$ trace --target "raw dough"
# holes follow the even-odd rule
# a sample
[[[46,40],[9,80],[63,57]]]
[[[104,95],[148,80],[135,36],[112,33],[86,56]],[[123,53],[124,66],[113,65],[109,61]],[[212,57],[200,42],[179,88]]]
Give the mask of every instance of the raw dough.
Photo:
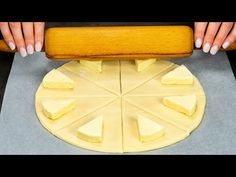
[[[109,91],[100,87],[81,77],[70,71],[69,71],[62,67],[61,67],[57,69],[67,76],[71,78],[75,81],[75,85],[73,90],[57,89],[56,90],[44,88],[45,87],[40,86],[38,91],[37,92],[38,96],[43,97],[47,97],[53,95],[63,97],[114,97],[114,94],[113,94]]]
[[[76,100],[76,105],[74,109],[70,112],[69,112],[58,119],[54,120],[50,119],[43,113],[43,108],[42,110],[41,102],[46,98],[44,97],[40,97],[36,95],[36,112],[38,116],[40,121],[44,126],[46,128],[51,132],[53,133],[58,130],[64,127],[65,127],[79,119],[81,119],[85,116],[107,105],[116,99],[116,96],[115,98],[105,97],[98,97],[94,98],[90,97],[85,98],[81,97],[82,98],[75,98],[77,97],[71,98]],[[61,99],[62,98],[57,98],[61,96],[59,95],[53,95],[50,97],[45,97],[48,99],[54,100],[56,101]]]
[[[120,65],[119,60],[114,60],[116,61],[103,61],[103,68],[102,73],[90,72],[90,70],[86,67],[81,65],[79,62],[75,61],[69,62],[63,65],[62,68],[66,68],[65,69],[74,73],[80,77],[86,79],[100,87],[104,88],[104,89],[109,91],[117,95],[120,95],[121,92],[120,87]]]
[[[69,62],[56,69],[74,81],[74,89],[52,89],[46,88],[40,85],[35,97],[36,112],[42,125],[49,131],[56,136],[65,141],[76,146],[91,150],[103,152],[121,153],[126,152],[135,152],[151,150],[167,146],[175,143],[187,137],[200,123],[203,117],[206,103],[206,99],[204,91],[200,83],[197,78],[193,76],[193,84],[188,84],[170,85],[161,83],[161,77],[179,66],[170,62],[159,60],[149,66],[141,72],[137,72],[136,68],[135,61],[118,61],[102,61],[102,72],[95,72],[76,61]],[[196,95],[197,101],[196,111],[190,117],[163,105],[162,101],[164,97],[173,96],[183,96],[186,95]],[[46,99],[54,101],[65,99],[75,99],[75,108],[54,121],[43,114],[42,101]],[[154,140],[150,141],[141,142],[139,138],[139,133],[137,123],[137,115],[141,115],[155,122],[164,128],[164,135]],[[78,128],[89,123],[99,116],[103,116],[103,128],[102,139],[95,143],[78,136]]]
[[[137,72],[136,67],[134,63],[134,61],[130,60],[127,61],[123,60],[119,62],[121,62],[121,69],[120,67],[121,73],[121,79],[122,79],[121,83],[121,87],[122,93],[123,95],[140,86],[144,83],[150,80],[167,69],[173,65],[173,63],[166,61],[155,61],[157,62],[153,64],[148,67],[148,69],[147,69],[142,72]]]
[[[66,127],[55,132],[55,135],[59,137],[61,139],[72,144],[83,148],[102,152],[106,152],[121,153],[123,152],[122,133],[121,108],[120,110],[121,100],[118,98],[111,103],[101,108],[96,111],[89,114]],[[103,141],[100,143],[92,143],[78,138],[77,133],[77,129],[82,125],[90,121],[94,118],[101,115],[103,116]]]
[[[162,72],[156,75],[156,76],[149,80],[144,83],[146,84],[142,84],[138,87],[134,89],[126,95],[133,96],[159,96],[163,95],[167,96],[178,95],[185,95],[190,94],[201,95],[205,95],[204,92],[204,91],[200,83],[196,77],[194,77],[194,81],[193,84],[187,85],[188,84],[182,85],[172,85],[162,84],[161,81],[162,76],[179,66],[174,64],[167,68]],[[135,79],[134,76],[132,79],[136,80]],[[134,81],[130,81],[131,83]]]
[[[135,152],[146,151],[164,147],[175,143],[187,137],[189,134],[188,132],[173,125],[161,119],[157,116],[155,116],[134,106],[123,100],[122,106],[123,105],[122,111],[123,113],[123,144],[124,152]],[[153,141],[151,141],[143,143],[139,141],[139,135],[136,123],[136,118],[137,114],[140,114],[146,117],[148,117],[159,124],[165,128],[165,135]]]
[[[166,96],[164,95],[162,96],[151,96],[143,97],[125,96],[124,99],[131,104],[144,111],[158,117],[163,120],[174,125],[175,126],[184,130],[190,133],[192,131],[198,126],[202,119],[204,112],[206,101],[206,100],[205,96],[197,96],[197,100],[198,104],[197,108],[194,114],[190,117],[165,106],[162,103],[162,99]]]

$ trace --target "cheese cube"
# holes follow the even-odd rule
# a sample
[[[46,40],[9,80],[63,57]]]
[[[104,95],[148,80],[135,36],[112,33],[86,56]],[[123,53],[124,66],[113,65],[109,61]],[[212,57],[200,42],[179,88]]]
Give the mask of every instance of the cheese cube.
[[[194,80],[192,73],[183,65],[182,65],[178,67],[172,71],[171,71],[165,75],[161,78],[161,83],[164,84],[193,84],[193,78]]]
[[[156,59],[148,59],[144,60],[135,60],[136,67],[138,72],[140,72],[144,70],[150,66],[152,64],[156,62]]]
[[[186,96],[171,96],[163,98],[163,104],[168,107],[177,111],[185,114],[189,116],[190,116],[195,112],[197,104],[197,99],[195,95],[188,95]]]
[[[43,79],[43,83],[42,81],[44,87],[47,88],[56,88],[54,89],[60,88],[64,89],[67,88],[69,89],[74,88],[74,81],[59,71],[55,69],[54,69],[48,73]]]
[[[139,137],[141,142],[145,142],[154,141],[154,140],[159,138],[164,135],[164,127],[160,125],[152,120],[141,115],[138,115],[137,117],[137,121],[139,133]]]
[[[46,100],[42,101],[42,107],[44,115],[51,119],[56,119],[60,117],[74,109],[75,105],[75,100],[73,99],[63,99],[59,100],[58,99],[54,100]]]
[[[101,73],[99,72],[102,72],[102,60],[95,61],[85,60],[80,60],[80,64],[84,66],[93,71]]]
[[[98,117],[89,122],[84,125],[83,125],[77,129],[77,134],[80,139],[90,142],[95,143],[100,143],[102,142],[103,130],[103,118],[102,116],[98,116]]]

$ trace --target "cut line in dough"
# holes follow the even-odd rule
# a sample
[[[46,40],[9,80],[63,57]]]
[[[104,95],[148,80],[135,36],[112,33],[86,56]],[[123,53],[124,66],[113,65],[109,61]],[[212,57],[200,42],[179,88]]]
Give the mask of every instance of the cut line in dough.
[[[169,145],[174,144],[182,140],[188,136],[189,136],[189,133],[165,121],[164,121],[157,116],[153,116],[153,115],[138,108],[123,100],[123,119],[123,144],[124,152],[137,152],[148,151],[160,148],[162,148]],[[138,129],[136,123],[136,114],[140,114],[151,119],[159,124],[165,128],[165,135],[160,137],[157,139],[153,141],[149,141],[144,143],[139,141],[139,134]]]
[[[149,80],[150,80],[161,73],[168,68],[174,65],[173,63],[165,61],[157,61],[150,66],[145,70],[142,72],[138,72],[136,71],[136,67],[133,61],[127,61],[123,60],[125,61],[120,61],[121,65],[121,76],[122,94],[124,95],[131,91],[132,90],[138,87]]]
[[[67,70],[72,72],[80,77],[81,77],[97,85],[98,86],[107,90],[114,94],[118,95],[119,96],[121,92],[120,89],[120,69],[119,65],[120,65],[118,60],[114,61],[103,61],[103,69],[102,73],[90,72],[86,67],[82,66],[79,62],[75,61],[72,61],[67,63],[62,66],[62,68],[64,68]]]
[[[104,152],[121,153],[123,152],[122,135],[122,125],[120,103],[121,99],[116,99],[116,100],[94,112],[85,116],[81,119],[66,127],[55,132],[54,134],[61,139],[73,145],[81,147],[90,150]],[[103,139],[101,143],[94,143],[82,140],[83,139],[78,138],[77,134],[77,130],[80,126],[85,124],[90,121],[94,118],[101,115],[103,116]]]

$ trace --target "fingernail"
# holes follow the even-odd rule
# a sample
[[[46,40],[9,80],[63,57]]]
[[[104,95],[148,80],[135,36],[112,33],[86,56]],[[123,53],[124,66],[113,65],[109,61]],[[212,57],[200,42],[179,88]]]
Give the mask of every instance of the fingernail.
[[[21,47],[23,48],[20,48],[20,53],[22,57],[26,57],[27,56],[27,52],[26,52],[25,48]]]
[[[224,49],[228,48],[230,44],[229,42],[224,42],[222,46]]]
[[[27,46],[27,50],[28,54],[33,54],[34,50],[32,45],[31,44]]]
[[[10,42],[8,44],[11,50],[15,50],[15,46],[14,43]]]
[[[40,52],[42,48],[42,46],[40,42],[37,42],[35,45],[35,50],[38,52]]]
[[[210,49],[210,47],[211,47],[209,43],[206,43],[203,48],[203,52],[208,53]]]
[[[202,40],[199,38],[197,38],[195,42],[195,46],[198,48],[200,48],[202,44]]]
[[[219,49],[217,45],[215,45],[211,48],[210,52],[213,56],[214,55],[218,52],[218,48]]]

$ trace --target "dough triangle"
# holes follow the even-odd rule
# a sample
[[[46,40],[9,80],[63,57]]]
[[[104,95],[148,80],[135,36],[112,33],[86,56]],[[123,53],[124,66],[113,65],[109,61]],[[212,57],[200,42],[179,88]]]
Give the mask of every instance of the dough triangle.
[[[175,65],[171,67],[166,69],[160,74],[154,77],[148,81],[136,88],[126,94],[126,95],[131,96],[161,96],[180,95],[192,94],[201,95],[205,95],[204,92],[204,91],[200,83],[196,77],[194,77],[194,81],[193,85],[172,85],[162,84],[161,81],[161,77],[178,66]]]
[[[205,107],[206,103],[206,99],[205,96],[197,96],[198,105],[196,110],[194,114],[190,117],[184,114],[178,112],[174,110],[163,105],[162,102],[163,97],[162,96],[142,97],[126,96],[124,99],[131,104],[142,110],[160,118],[161,119],[171,124],[188,132],[190,132],[196,128],[200,123],[203,117]]]
[[[53,97],[47,98],[49,97],[42,97],[40,98],[36,97],[36,112],[38,116],[41,123],[48,129],[53,133],[57,130],[58,130],[74,122],[75,121],[79,120],[85,116],[107,105],[116,99],[116,98],[105,97],[91,98],[70,98],[75,100],[75,108],[63,115],[59,118],[54,120],[48,118],[43,112],[43,108],[41,104],[42,101],[48,100],[52,100],[55,102],[60,101],[65,99],[63,98],[58,98],[51,96]]]
[[[115,61],[103,61],[103,70],[101,73],[91,72],[86,67],[82,65],[78,62],[77,61],[73,61],[69,62],[62,66],[64,68],[74,73],[80,77],[84,78],[95,84],[100,87],[104,88],[117,95],[120,95],[120,74],[119,61],[117,60],[113,60]]]
[[[49,89],[45,88],[41,85],[38,90],[36,94],[39,97],[50,97],[53,95],[55,95],[57,97],[116,97],[116,95],[115,95],[109,91],[103,88],[98,86],[92,82],[89,81],[77,75],[70,71],[69,71],[62,67],[58,68],[58,70],[67,76],[71,78],[75,81],[75,85],[73,90],[69,90],[53,89]]]
[[[137,152],[144,151],[152,149],[156,149],[164,147],[177,142],[185,138],[189,135],[189,133],[165,121],[164,121],[157,116],[154,116],[145,111],[142,110],[131,104],[126,101],[122,101],[122,109],[123,131],[123,144],[124,152]],[[145,117],[153,121],[163,127],[164,127],[164,135],[158,138],[151,141],[144,142],[140,142],[139,131],[137,124],[137,114]]]
[[[121,101],[120,99],[116,99],[111,103],[87,115],[66,127],[55,132],[55,135],[61,139],[71,144],[87,149],[96,151],[105,152],[122,153],[123,151],[122,130],[121,107]],[[77,131],[79,127],[88,123],[92,120],[98,116],[102,116],[103,118],[103,132],[102,141],[99,143],[94,143],[86,141],[78,137]]]
[[[122,84],[121,82],[122,90],[122,94],[125,94],[138,87],[149,80],[156,76],[168,68],[174,65],[173,64],[173,63],[166,61],[157,61],[151,65],[150,65],[148,69],[147,69],[142,72],[137,72],[135,64],[135,62],[131,60],[123,60],[125,61],[121,61],[121,76]]]

